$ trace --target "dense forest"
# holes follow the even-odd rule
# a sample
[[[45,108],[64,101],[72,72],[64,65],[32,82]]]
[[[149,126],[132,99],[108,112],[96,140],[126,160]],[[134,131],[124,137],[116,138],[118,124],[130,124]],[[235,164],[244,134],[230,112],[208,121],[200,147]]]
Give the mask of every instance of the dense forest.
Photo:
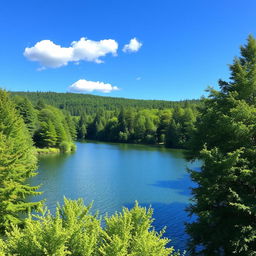
[[[58,105],[61,101],[49,102],[42,95],[57,95],[56,97],[69,97],[71,94],[37,93],[14,93],[11,98],[7,92],[0,90],[0,231],[3,235],[0,241],[0,256],[15,255],[72,255],[123,256],[130,255],[139,256],[180,255],[168,246],[169,240],[162,237],[163,232],[157,233],[152,226],[152,210],[139,207],[137,202],[132,210],[124,209],[121,213],[105,218],[106,225],[102,226],[99,217],[90,213],[90,206],[84,206],[82,200],[73,201],[65,199],[64,206],[57,206],[55,216],[43,207],[43,202],[26,202],[26,196],[37,194],[38,187],[32,187],[27,184],[27,179],[35,175],[36,163],[36,152],[33,144],[39,147],[57,147],[71,150],[72,140],[79,138],[90,138],[114,141],[145,143],[164,143],[171,146],[189,148],[189,160],[202,159],[202,170],[189,170],[191,177],[196,184],[192,190],[192,202],[187,209],[188,213],[194,217],[191,222],[186,224],[186,230],[189,235],[188,247],[190,255],[223,256],[256,256],[256,116],[256,39],[249,35],[246,45],[241,47],[241,56],[230,65],[231,76],[229,82],[219,80],[220,91],[209,89],[209,97],[202,102],[176,103],[172,106],[129,106],[109,107],[101,103],[102,109],[94,113],[82,108],[76,113],[65,107]],[[34,210],[38,210],[40,214],[30,214]],[[74,99],[82,95],[71,95]],[[33,99],[32,95],[41,95]]]
[[[72,122],[75,122],[76,130],[76,135],[72,127],[73,137],[82,140],[87,139],[114,142],[141,143],[148,144],[164,144],[168,147],[179,148],[188,148],[189,143],[198,111],[197,107],[201,105],[201,102],[197,100],[174,102],[147,100],[135,100],[119,98],[103,97],[97,96],[66,93],[40,92],[13,92],[14,99],[21,97],[32,102],[36,106],[43,104],[49,104],[62,110],[66,115],[68,119],[68,123],[73,127]]]
[[[27,97],[18,96],[14,96],[12,99],[14,103],[16,109],[22,118],[33,140],[34,144],[38,149],[38,152],[51,152],[49,149],[56,153],[53,149],[57,149],[63,152],[67,152],[75,150],[75,145],[73,141],[76,139],[76,126],[75,122],[69,114],[62,111],[50,105],[46,105],[44,102],[39,100],[34,106]]]
[[[43,92],[12,92],[13,94],[18,95],[29,98],[30,101],[35,105],[39,100],[43,100],[47,104],[54,106],[58,108],[68,110],[72,116],[79,116],[83,113],[90,115],[95,115],[95,113],[107,110],[118,111],[122,108],[149,109],[165,109],[177,107],[181,107],[183,108],[194,105],[194,107],[199,104],[199,100],[168,101],[156,100],[142,100],[132,99],[113,97],[99,96],[87,94],[69,93]]]

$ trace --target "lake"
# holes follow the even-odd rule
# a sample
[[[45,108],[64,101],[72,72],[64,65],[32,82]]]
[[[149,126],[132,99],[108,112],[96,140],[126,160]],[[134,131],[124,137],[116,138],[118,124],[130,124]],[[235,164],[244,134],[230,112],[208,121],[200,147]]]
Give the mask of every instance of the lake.
[[[170,149],[158,147],[140,145],[88,142],[82,143],[78,142],[76,153],[70,154],[48,155],[40,157],[39,164],[38,175],[32,179],[31,184],[42,184],[41,189],[44,193],[35,199],[47,198],[46,205],[52,210],[54,210],[57,202],[63,203],[63,196],[72,199],[83,198],[86,204],[94,201],[93,210],[98,209],[101,215],[107,213],[111,214],[122,209],[123,205],[129,208],[133,206],[135,200],[139,201],[140,205],[148,207],[151,204],[154,209],[154,225],[158,231],[167,225],[165,236],[173,240],[171,243],[176,249],[185,249],[187,236],[184,231],[184,222],[189,220],[187,214],[184,210],[189,202],[190,192],[189,187],[193,186],[185,168],[199,168],[201,163],[197,162],[190,164],[184,158],[182,150]]]

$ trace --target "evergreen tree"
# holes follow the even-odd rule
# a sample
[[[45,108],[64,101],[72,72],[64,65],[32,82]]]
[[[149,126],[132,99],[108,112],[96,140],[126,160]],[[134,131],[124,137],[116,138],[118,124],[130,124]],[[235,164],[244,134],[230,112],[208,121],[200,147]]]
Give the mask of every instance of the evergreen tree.
[[[45,102],[40,98],[37,102],[36,107],[36,109],[41,110],[45,108],[46,106]]]
[[[108,121],[104,130],[104,139],[105,137],[106,141],[110,141],[117,142],[119,138],[118,133],[119,126],[118,125],[118,121],[117,117],[114,117],[112,118]]]
[[[37,117],[36,111],[35,110],[31,102],[25,97],[16,96],[14,99],[16,104],[16,108],[23,119],[31,135],[33,135],[36,129]]]
[[[125,113],[124,108],[122,108],[118,116],[119,130],[119,132],[128,133],[128,129],[125,118]]]
[[[241,57],[235,59],[233,65],[230,66],[231,72],[230,82],[220,81],[220,91],[210,90],[210,96],[205,101],[205,107],[201,109],[198,121],[196,125],[196,131],[193,142],[192,156],[201,158],[203,162],[202,171],[191,171],[192,179],[199,185],[192,190],[194,203],[188,209],[190,213],[197,215],[196,221],[187,225],[187,231],[191,235],[190,246],[193,255],[222,255],[229,256],[233,255],[250,256],[255,255],[256,249],[256,176],[256,103],[255,99],[256,91],[256,40],[250,35],[246,46],[241,47]]]
[[[165,110],[160,112],[160,118],[159,125],[157,129],[157,133],[158,143],[165,143],[165,138],[168,127],[172,118],[172,113],[169,111]]]
[[[39,130],[35,133],[34,138],[36,145],[37,146],[41,148],[55,147],[57,143],[57,134],[54,126],[52,122],[50,121],[46,122],[41,122],[41,126]]]
[[[62,111],[52,106],[46,105],[40,110],[38,115],[39,125],[39,129],[35,133],[33,138],[37,147],[42,147],[40,148],[49,147],[54,147],[59,148],[63,151],[72,151],[76,148],[72,140],[72,136],[71,131],[75,137],[76,132],[74,128],[74,124],[70,117],[65,116]]]
[[[87,119],[85,114],[84,113],[80,116],[77,126],[77,138],[83,140],[86,138],[87,132]]]
[[[21,224],[22,222],[20,214],[25,213],[29,210],[36,209],[40,203],[36,202],[26,202],[25,200],[26,196],[39,194],[36,191],[39,187],[33,187],[26,184],[27,179],[35,175],[35,172],[37,161],[31,138],[27,129],[22,119],[18,114],[14,104],[10,99],[6,91],[0,90],[0,231],[2,232],[10,227],[11,224]]]
[[[165,145],[168,147],[174,148],[178,148],[181,147],[183,141],[181,140],[181,136],[183,136],[183,134],[181,132],[181,127],[180,123],[176,123],[176,121],[174,120],[172,120],[165,134]]]
[[[66,119],[65,119],[68,126],[69,132],[72,138],[72,140],[76,140],[77,139],[77,135],[76,124],[74,120],[68,112],[66,115]]]
[[[69,141],[69,137],[68,139],[69,134],[67,134],[67,132],[64,127],[64,125],[60,122],[55,122],[55,126],[57,138],[57,142],[56,145],[59,146],[62,142],[67,141]]]

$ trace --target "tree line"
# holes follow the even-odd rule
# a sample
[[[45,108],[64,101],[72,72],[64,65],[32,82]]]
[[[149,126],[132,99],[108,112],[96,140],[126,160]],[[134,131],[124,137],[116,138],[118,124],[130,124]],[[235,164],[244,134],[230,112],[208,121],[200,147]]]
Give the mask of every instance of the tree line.
[[[191,137],[194,126],[194,123],[196,119],[196,111],[189,107],[185,108],[177,107],[178,108],[160,110],[158,109],[144,109],[138,110],[130,108],[126,109],[123,108],[117,113],[109,111],[98,113],[93,117],[82,114],[78,122],[78,134],[77,132],[78,139],[88,139],[112,142],[137,143],[152,144],[163,144],[168,147],[179,148],[186,148]]]
[[[66,110],[73,116],[80,116],[84,113],[87,115],[94,115],[98,112],[103,112],[107,110],[115,111],[119,112],[121,108],[128,109],[126,108],[141,109],[166,109],[170,108],[179,107],[185,108],[189,106],[196,108],[196,106],[200,105],[200,100],[190,100],[174,101],[152,100],[142,100],[122,98],[112,97],[105,97],[87,94],[69,93],[43,92],[11,92],[12,94],[27,97],[34,105],[40,100],[44,101],[47,104],[57,107],[57,108]]]
[[[26,101],[30,100],[36,105],[40,102],[44,102],[52,104],[59,107],[66,114],[68,123],[71,128],[72,138],[80,140],[88,139],[112,142],[137,143],[150,144],[162,144],[168,147],[177,148],[187,148],[192,135],[197,114],[197,108],[200,104],[200,101],[182,101],[178,102],[158,101],[148,101],[124,99],[87,95],[59,93],[45,92],[47,93],[39,92],[23,92],[15,93],[13,91],[14,98],[19,97],[26,97]],[[53,134],[52,129],[52,124],[44,125],[44,129],[49,131],[49,135]],[[35,144],[40,145],[41,137],[36,135],[35,140],[40,143]],[[41,118],[47,114],[42,112],[39,116]],[[70,116],[75,113],[79,115]],[[55,109],[52,107],[48,106],[48,108]]]

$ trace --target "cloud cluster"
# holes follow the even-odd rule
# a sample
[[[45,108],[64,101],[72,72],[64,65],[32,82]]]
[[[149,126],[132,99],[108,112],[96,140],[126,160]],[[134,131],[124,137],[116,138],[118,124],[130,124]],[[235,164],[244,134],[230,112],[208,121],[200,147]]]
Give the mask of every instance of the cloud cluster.
[[[89,81],[84,79],[81,79],[77,81],[70,86],[69,87],[69,91],[72,92],[79,92],[81,93],[88,92],[99,91],[97,92],[109,93],[113,91],[119,90],[119,88],[108,83],[105,83],[97,81],[98,82],[93,81]]]
[[[130,40],[130,42],[123,47],[123,52],[136,52],[142,47],[142,43],[140,42],[135,38],[134,38]]]
[[[98,41],[89,40],[83,37],[78,41],[73,41],[69,47],[64,47],[60,45],[56,44],[50,40],[44,40],[37,42],[34,46],[25,48],[24,55],[28,60],[38,62],[42,66],[37,70],[42,70],[46,68],[56,68],[68,65],[71,61],[72,62],[78,65],[80,61],[85,61],[99,63],[103,63],[102,58],[109,54],[116,56],[118,48],[118,44],[115,40],[111,39],[106,39]],[[116,86],[112,86],[111,84],[97,81],[89,81],[84,79],[80,79],[68,87],[70,92],[81,92],[79,93],[98,91],[98,92],[109,93],[120,89]],[[130,42],[123,47],[123,52],[137,52],[141,48],[142,44],[136,38],[132,38]],[[138,80],[142,79],[139,76],[137,79]]]
[[[98,41],[89,40],[85,38],[82,38],[78,41],[72,42],[70,47],[64,47],[60,46],[49,40],[44,40],[37,42],[34,46],[29,48],[25,48],[24,55],[29,60],[38,62],[44,67],[56,68],[67,65],[70,62],[88,61],[91,62],[102,63],[101,57],[103,57],[108,54],[117,55],[118,44],[115,40],[109,39],[102,40]]]
[[[78,63],[81,61],[85,61],[99,63],[103,63],[102,57],[106,56],[108,53],[117,56],[118,44],[115,40],[111,39],[107,39],[96,41],[90,40],[83,37],[78,41],[73,41],[69,47],[63,47],[54,43],[50,40],[44,40],[37,42],[34,46],[25,48],[24,52],[24,56],[31,61],[39,62],[41,66],[40,70],[47,68],[57,68],[62,66],[66,66],[70,62]],[[123,47],[123,52],[137,52],[141,48],[142,44],[136,38],[132,38],[130,42]]]

